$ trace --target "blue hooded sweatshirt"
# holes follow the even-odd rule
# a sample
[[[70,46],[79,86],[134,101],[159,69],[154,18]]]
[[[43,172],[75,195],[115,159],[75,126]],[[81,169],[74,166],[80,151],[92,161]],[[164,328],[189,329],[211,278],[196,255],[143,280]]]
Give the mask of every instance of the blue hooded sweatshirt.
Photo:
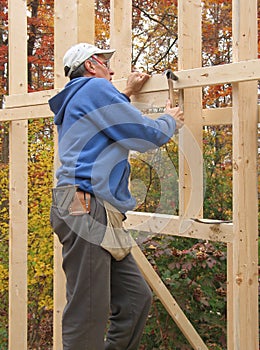
[[[49,100],[49,105],[55,116],[54,121],[58,128],[59,154],[61,165],[56,174],[57,180],[57,186],[76,185],[81,189],[107,201],[123,213],[135,207],[135,201],[130,192],[128,184],[130,173],[130,166],[128,162],[129,150],[142,152],[159,147],[167,142],[173,136],[176,126],[175,120],[171,116],[166,114],[154,120],[145,116],[131,104],[127,96],[119,92],[108,80],[101,78],[80,77],[70,81],[61,92]]]

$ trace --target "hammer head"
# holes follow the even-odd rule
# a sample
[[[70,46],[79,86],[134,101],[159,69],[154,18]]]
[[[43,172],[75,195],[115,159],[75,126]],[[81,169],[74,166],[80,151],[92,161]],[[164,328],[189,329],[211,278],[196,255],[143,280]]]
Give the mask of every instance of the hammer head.
[[[178,78],[171,69],[167,69],[165,72],[165,74],[167,78],[168,79],[177,81],[178,79]]]

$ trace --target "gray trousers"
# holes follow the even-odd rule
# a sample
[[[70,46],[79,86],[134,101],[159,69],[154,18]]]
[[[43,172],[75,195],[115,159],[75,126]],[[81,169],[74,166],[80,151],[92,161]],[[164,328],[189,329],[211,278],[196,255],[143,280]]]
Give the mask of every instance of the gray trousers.
[[[140,272],[131,254],[120,261],[116,261],[110,254],[99,245],[103,237],[106,226],[106,213],[102,203],[94,197],[91,198],[91,213],[77,216],[71,216],[66,208],[59,206],[59,191],[54,197],[51,212],[51,224],[63,247],[63,267],[66,277],[66,294],[67,302],[63,314],[62,328],[63,350],[138,350],[139,345],[150,307],[152,295],[149,287]],[[61,199],[64,200],[64,191]]]

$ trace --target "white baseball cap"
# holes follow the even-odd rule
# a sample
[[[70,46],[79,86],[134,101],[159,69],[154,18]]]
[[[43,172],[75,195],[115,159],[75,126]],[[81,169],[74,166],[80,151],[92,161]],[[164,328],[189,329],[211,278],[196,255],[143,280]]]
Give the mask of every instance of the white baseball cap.
[[[103,54],[108,61],[112,56],[115,51],[114,49],[107,49],[109,50],[100,49],[97,47],[93,45],[86,43],[80,43],[71,47],[65,54],[63,58],[63,61],[64,67],[69,67],[70,69],[67,74],[68,77],[70,77],[71,73],[77,68],[86,60],[92,56],[96,54]]]

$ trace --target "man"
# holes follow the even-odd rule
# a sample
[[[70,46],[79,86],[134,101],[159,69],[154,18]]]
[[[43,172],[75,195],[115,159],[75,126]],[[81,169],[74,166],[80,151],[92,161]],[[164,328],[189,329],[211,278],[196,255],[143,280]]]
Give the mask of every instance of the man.
[[[126,211],[134,208],[136,202],[129,191],[128,183],[130,172],[128,156],[130,150],[144,152],[152,148],[159,147],[167,142],[177,129],[183,126],[183,112],[177,107],[173,108],[167,103],[165,114],[156,120],[146,117],[130,103],[130,96],[139,92],[145,82],[149,79],[149,75],[136,72],[132,73],[128,79],[124,92],[120,93],[111,83],[113,72],[108,64],[115,50],[103,50],[86,43],[80,43],[69,49],[64,56],[64,70],[70,81],[61,92],[49,101],[50,107],[55,114],[55,123],[58,127],[60,167],[57,172],[57,187],[53,191],[53,203],[51,211],[51,222],[54,230],[63,246],[63,267],[67,280],[66,290],[67,304],[64,310],[62,327],[63,350],[137,350],[149,310],[152,296],[149,288],[137,267],[131,254],[128,249],[123,256],[117,259],[109,249],[104,248],[103,242],[109,225],[116,234],[121,230]]]

